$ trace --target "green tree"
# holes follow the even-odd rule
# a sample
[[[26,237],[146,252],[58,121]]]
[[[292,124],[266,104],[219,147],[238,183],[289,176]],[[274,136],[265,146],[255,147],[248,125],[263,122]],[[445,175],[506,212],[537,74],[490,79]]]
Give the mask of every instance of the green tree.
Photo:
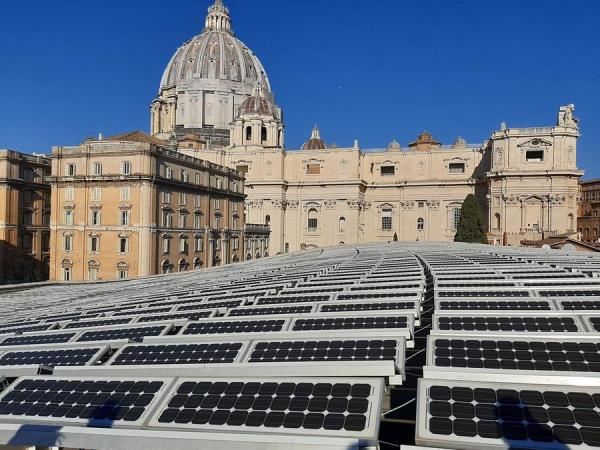
[[[457,242],[480,243],[487,243],[487,239],[484,230],[482,213],[478,202],[476,198],[473,194],[469,194],[466,198],[462,205],[459,222],[457,227],[457,231],[453,241]]]

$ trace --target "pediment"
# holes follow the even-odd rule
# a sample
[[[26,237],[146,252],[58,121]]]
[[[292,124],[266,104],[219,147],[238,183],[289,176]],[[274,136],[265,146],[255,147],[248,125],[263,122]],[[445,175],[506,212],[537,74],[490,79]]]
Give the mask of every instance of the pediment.
[[[552,142],[545,139],[539,138],[531,138],[519,144],[518,143],[518,147],[529,147],[533,148],[548,147],[552,146]]]

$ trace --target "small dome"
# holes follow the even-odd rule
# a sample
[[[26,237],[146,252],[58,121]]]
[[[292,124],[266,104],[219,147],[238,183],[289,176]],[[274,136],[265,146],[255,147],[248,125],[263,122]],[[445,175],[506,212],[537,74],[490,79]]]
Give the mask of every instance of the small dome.
[[[391,143],[388,146],[388,150],[392,151],[396,151],[401,150],[401,146],[399,142],[395,139],[393,139]]]
[[[322,150],[327,148],[325,142],[321,139],[319,130],[316,124],[312,131],[311,138],[307,141],[306,141],[302,147],[302,150]]]
[[[244,115],[265,115],[277,118],[277,112],[272,102],[266,96],[261,86],[257,85],[254,89],[252,96],[246,99],[239,108],[238,113],[238,117]]]
[[[467,144],[466,140],[459,136],[454,142],[452,146],[454,148],[464,148],[468,145]]]

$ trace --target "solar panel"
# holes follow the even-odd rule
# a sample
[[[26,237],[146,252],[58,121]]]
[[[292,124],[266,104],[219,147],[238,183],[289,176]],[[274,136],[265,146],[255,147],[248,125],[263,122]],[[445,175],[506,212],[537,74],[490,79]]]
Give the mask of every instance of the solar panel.
[[[149,423],[149,427],[186,430],[231,432],[250,431],[261,433],[314,434],[321,436],[338,436],[355,437],[373,440],[377,439],[379,407],[383,392],[383,383],[376,379],[339,379],[333,378],[312,379],[284,378],[271,381],[260,379],[180,379],[161,405]]]
[[[233,317],[240,316],[274,315],[281,314],[305,314],[313,312],[313,306],[307,305],[300,306],[288,306],[264,308],[255,308],[245,307],[233,309],[228,312],[227,316]]]
[[[83,347],[81,348],[65,348],[52,350],[48,349],[41,350],[15,351],[8,351],[0,356],[0,367],[4,366],[27,365],[41,365],[46,367],[67,366],[82,366],[93,363],[96,360],[106,351],[106,347]]]
[[[417,439],[417,444],[458,447],[464,449],[505,448],[509,442],[510,448],[564,448],[573,446],[600,447],[600,416],[597,411],[600,406],[600,388],[508,383],[487,383],[451,382],[423,379],[419,384],[419,409]]]
[[[127,366],[131,365],[210,364],[226,363],[231,364],[239,360],[241,350],[244,345],[240,342],[208,343],[173,344],[163,344],[129,345],[124,347],[117,352],[109,362],[110,365],[114,365]]]
[[[0,395],[0,422],[46,423],[71,425],[76,424],[92,427],[107,427],[140,426],[146,419],[151,409],[170,385],[170,379],[133,379],[129,378],[115,379],[111,378],[92,380],[80,377],[61,378],[60,377],[21,377]]]
[[[170,313],[155,315],[144,315],[136,319],[136,323],[142,323],[186,319],[191,321],[195,321],[200,319],[212,317],[214,314],[214,310],[202,310],[200,311],[192,312]]]
[[[124,318],[117,318],[103,319],[87,321],[77,321],[71,322],[67,324],[62,328],[69,329],[86,328],[106,326],[124,324],[130,323],[132,320],[131,316]]]
[[[126,339],[135,340],[140,340],[147,336],[158,336],[166,334],[171,329],[172,325],[154,325],[152,326],[145,326],[135,327],[131,326],[126,328],[109,328],[86,331],[79,336],[76,341],[78,342],[105,341]]]
[[[547,311],[555,309],[548,301],[513,301],[509,300],[493,301],[492,300],[472,301],[438,301],[436,303],[436,309],[443,310],[500,310],[515,311],[519,310],[536,311]]]
[[[572,332],[585,331],[576,318],[567,316],[563,317],[558,316],[548,317],[528,315],[526,316],[478,316],[460,315],[444,316],[434,315],[434,330],[449,331],[491,331],[514,332]]]
[[[262,332],[274,332],[283,331],[287,325],[287,320],[283,319],[265,319],[263,320],[232,320],[202,321],[189,323],[182,332],[183,335],[204,334],[224,334],[239,333]]]
[[[45,334],[25,335],[5,337],[0,343],[0,347],[9,346],[41,345],[48,344],[65,343],[69,341],[79,333],[76,332],[67,332],[63,333],[51,333]]]
[[[291,329],[294,331],[311,331],[334,330],[364,330],[387,329],[409,329],[409,319],[407,316],[387,315],[385,316],[367,316],[329,317],[299,318],[294,320]]]

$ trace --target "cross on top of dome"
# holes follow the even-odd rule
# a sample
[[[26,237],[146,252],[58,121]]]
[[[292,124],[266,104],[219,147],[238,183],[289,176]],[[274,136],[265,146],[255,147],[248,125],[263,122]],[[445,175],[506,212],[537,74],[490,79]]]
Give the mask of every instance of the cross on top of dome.
[[[205,21],[205,29],[212,31],[223,31],[227,32],[232,33],[231,26],[231,20],[228,8],[223,4],[222,0],[216,0],[214,4],[208,8],[208,14]]]

